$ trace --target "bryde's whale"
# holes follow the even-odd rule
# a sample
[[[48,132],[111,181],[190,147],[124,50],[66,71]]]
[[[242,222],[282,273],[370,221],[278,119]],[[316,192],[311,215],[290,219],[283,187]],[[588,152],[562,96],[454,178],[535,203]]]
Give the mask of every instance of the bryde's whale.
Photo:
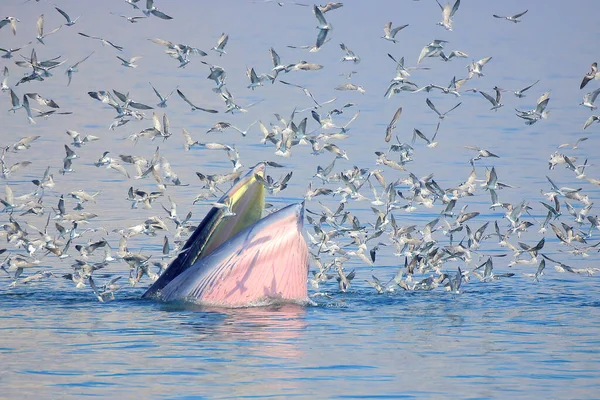
[[[261,219],[264,207],[265,189],[254,175],[264,175],[264,164],[259,164],[222,196],[218,203],[228,204],[228,209],[213,207],[186,243],[182,251],[153,285],[144,293],[143,298],[154,298],[164,301],[188,301],[201,304],[228,307],[241,307],[268,304],[274,301],[286,301],[307,303],[308,248],[302,232],[304,204],[292,204]]]

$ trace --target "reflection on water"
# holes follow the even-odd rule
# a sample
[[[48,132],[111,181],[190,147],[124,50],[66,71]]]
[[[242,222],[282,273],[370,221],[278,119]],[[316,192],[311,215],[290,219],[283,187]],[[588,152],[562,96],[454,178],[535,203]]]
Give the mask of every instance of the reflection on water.
[[[441,292],[379,295],[361,290],[338,295],[310,307],[287,305],[259,308],[224,310],[137,300],[138,293],[107,306],[95,302],[83,293],[61,295],[47,287],[32,296],[9,295],[3,297],[0,356],[5,369],[0,376],[7,397],[32,396],[42,388],[48,396],[118,393],[126,397],[212,396],[241,397],[296,396],[369,397],[375,394],[392,397],[436,397],[451,393],[457,397],[494,397],[504,392],[520,397],[543,393],[556,397],[588,397],[597,388],[599,307],[589,302],[589,295],[579,281],[552,282],[532,287],[500,281],[494,290],[475,286],[468,292],[453,297]]]

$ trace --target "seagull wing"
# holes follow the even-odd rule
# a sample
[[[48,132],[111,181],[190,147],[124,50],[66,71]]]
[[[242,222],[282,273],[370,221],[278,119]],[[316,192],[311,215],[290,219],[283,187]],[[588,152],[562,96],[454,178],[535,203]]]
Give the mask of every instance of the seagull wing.
[[[590,103],[592,103],[593,104],[598,96],[598,95],[600,92],[600,88],[598,88],[592,92],[587,95],[589,95]]]
[[[178,89],[176,90],[179,96],[187,103],[193,108],[198,108],[193,104],[189,101],[189,99]]]
[[[319,8],[317,7],[319,6],[314,5],[313,11],[320,25],[327,25],[327,22],[323,14]]]
[[[76,68],[77,66],[85,61],[93,54],[95,53],[93,52],[91,53],[87,56],[78,62],[73,65],[72,68]]]
[[[324,29],[320,29],[318,34],[316,42],[315,47],[310,50],[312,51],[318,51],[323,45],[329,32],[329,30]]]
[[[383,29],[384,31],[385,36],[388,37],[390,36],[392,22],[388,22],[390,23],[385,24]]]
[[[155,9],[150,12],[153,14],[153,15],[164,20],[169,20],[173,19],[172,17],[162,12],[157,9]]]
[[[495,99],[490,95],[482,91],[479,91],[479,93],[485,97],[493,106],[497,106],[498,103],[497,103],[496,99]]]
[[[524,10],[526,11],[513,15],[512,18],[514,19],[518,18],[522,16],[528,12],[528,10]]]
[[[150,85],[154,91],[156,95],[160,100],[160,101],[164,101],[165,100],[162,96],[157,90],[151,83],[150,81],[149,83]]]
[[[493,58],[490,56],[491,57],[487,57],[478,61],[477,64],[478,64],[482,67],[483,66]]]
[[[38,37],[43,37],[43,32],[44,18],[44,14],[43,14],[39,16],[36,26],[37,26]]]
[[[54,8],[67,20],[67,23],[71,23],[72,22],[68,14],[62,10],[57,7]]]
[[[457,11],[460,6],[460,0],[456,0],[455,4],[454,5],[451,10],[450,15],[450,17],[454,16],[454,15]]]
[[[390,31],[390,36],[393,38],[395,38],[395,35],[401,30],[409,26],[408,24],[404,24],[406,25],[401,25],[395,28]]]
[[[441,116],[441,114],[436,108],[432,102],[427,98],[426,101],[426,103],[434,112],[438,114],[438,116]]]
[[[276,67],[280,65],[280,58],[276,51],[275,51],[273,47],[270,48],[270,53],[274,67]]]
[[[450,112],[459,107],[462,103],[461,101],[460,103],[459,103],[445,113],[446,114],[450,113]]]

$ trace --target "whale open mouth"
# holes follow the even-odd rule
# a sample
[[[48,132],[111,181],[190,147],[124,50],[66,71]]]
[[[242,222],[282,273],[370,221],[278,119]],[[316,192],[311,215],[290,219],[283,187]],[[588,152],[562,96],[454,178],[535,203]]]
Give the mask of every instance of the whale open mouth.
[[[265,198],[265,190],[263,185],[256,180],[255,175],[264,176],[265,165],[261,163],[254,168],[244,177],[231,187],[220,199],[219,203],[229,205],[229,209],[213,207],[208,213],[183,247],[182,251],[150,288],[143,294],[142,298],[156,297],[159,291],[176,277],[185,271],[197,261],[209,255],[217,248],[243,229],[255,223],[261,219],[264,208]]]

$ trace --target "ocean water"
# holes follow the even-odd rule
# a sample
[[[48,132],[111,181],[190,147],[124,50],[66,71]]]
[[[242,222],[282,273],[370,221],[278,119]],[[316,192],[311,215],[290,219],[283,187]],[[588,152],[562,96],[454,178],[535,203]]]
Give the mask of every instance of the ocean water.
[[[122,1],[93,2],[61,1],[55,5],[80,20],[37,43],[36,19],[43,13],[46,33],[66,22],[50,2],[5,0],[0,6],[0,14],[20,18],[15,36],[7,25],[0,29],[0,48],[9,49],[32,43],[0,64],[9,68],[8,84],[20,98],[32,91],[56,101],[68,115],[52,115],[29,125],[23,110],[1,113],[0,146],[8,146],[27,136],[40,135],[29,149],[4,154],[5,165],[28,160],[32,164],[1,179],[18,196],[33,192],[48,166],[57,184],[43,191],[43,215],[22,214],[29,207],[0,214],[2,226],[14,219],[36,239],[50,217],[47,233],[57,238],[54,215],[61,194],[70,213],[78,203],[67,194],[77,189],[99,194],[83,208],[98,216],[81,227],[63,260],[39,248],[32,256],[40,262],[25,270],[13,286],[14,270],[0,271],[0,383],[3,398],[79,398],[85,396],[139,398],[597,398],[600,389],[598,248],[590,247],[584,256],[571,251],[599,243],[600,233],[587,220],[577,225],[566,203],[581,211],[586,204],[559,196],[562,215],[551,223],[572,225],[588,242],[563,245],[550,228],[540,233],[550,182],[588,194],[592,206],[587,215],[596,216],[597,186],[561,165],[548,169],[549,156],[557,150],[581,166],[587,159],[586,177],[600,179],[597,157],[599,123],[582,130],[583,124],[593,112],[580,105],[583,95],[600,87],[596,79],[580,90],[580,82],[597,55],[590,48],[600,37],[589,0],[568,8],[563,2],[463,1],[455,15],[452,33],[435,24],[442,18],[437,3],[426,1],[345,2],[343,7],[324,14],[334,28],[319,53],[286,47],[314,44],[318,29],[312,6],[258,1],[193,2],[181,0],[154,4],[174,20],[151,17],[132,24],[118,15],[144,15]],[[333,140],[350,158],[336,160],[335,173],[354,167],[382,170],[387,182],[431,174],[443,189],[455,187],[467,180],[475,152],[463,146],[479,146],[499,156],[475,161],[476,194],[458,199],[456,209],[481,213],[467,224],[474,230],[490,221],[485,235],[492,234],[495,220],[504,234],[510,227],[503,208],[490,209],[490,194],[479,185],[493,166],[500,181],[511,186],[497,191],[500,201],[516,205],[524,201],[531,208],[521,218],[534,224],[519,237],[511,235],[508,242],[533,245],[545,237],[543,254],[583,273],[560,272],[550,260],[538,282],[525,275],[534,273],[539,261],[511,266],[515,252],[499,245],[495,234],[486,238],[468,262],[458,259],[444,263],[440,271],[454,276],[459,267],[470,275],[457,294],[445,290],[377,292],[366,282],[375,276],[385,283],[392,279],[405,262],[389,238],[389,232],[368,243],[369,249],[381,242],[374,267],[354,256],[343,263],[345,272],[357,272],[348,293],[341,292],[335,279],[309,290],[315,304],[226,309],[139,300],[152,281],[146,276],[134,286],[128,285],[129,266],[120,259],[93,273],[99,285],[118,275],[123,285],[111,302],[99,303],[89,285],[79,288],[62,277],[81,256],[74,246],[105,238],[116,254],[121,231],[159,215],[170,230],[128,238],[128,250],[160,260],[163,237],[175,240],[175,225],[165,217],[171,196],[181,217],[191,211],[194,225],[202,219],[211,205],[191,203],[203,187],[196,174],[230,173],[232,165],[224,152],[184,147],[182,128],[188,129],[194,140],[235,145],[245,170],[261,160],[277,161],[285,167],[266,171],[276,179],[293,170],[288,189],[267,198],[276,207],[302,200],[309,184],[323,186],[313,175],[336,157],[329,152],[313,156],[309,145],[294,146],[290,158],[277,157],[273,144],[261,144],[262,133],[255,124],[244,138],[235,130],[206,134],[215,122],[228,121],[243,130],[259,119],[267,126],[278,123],[275,112],[287,120],[296,108],[295,122],[308,117],[307,132],[322,133],[307,109],[315,104],[299,89],[278,83],[282,80],[306,87],[319,102],[337,98],[317,110],[321,114],[354,102],[333,120],[342,127],[359,111],[344,140]],[[387,100],[383,95],[396,70],[387,53],[415,68],[421,48],[435,39],[447,40],[444,51],[463,50],[469,56],[447,62],[426,57],[409,77],[420,87],[431,83],[443,85],[467,75],[467,63],[491,56],[481,76],[466,82],[458,98],[436,92],[400,93]],[[105,152],[152,157],[157,148],[181,179],[182,186],[172,186],[148,209],[132,207],[126,196],[130,186],[147,191],[158,190],[153,178],[136,179],[133,166],[125,165],[130,177],[94,164]],[[109,131],[115,110],[91,98],[86,92],[115,89],[153,107],[158,101],[148,81],[164,95],[177,87],[197,105],[218,110],[218,115],[193,111],[175,93],[164,107],[145,112],[147,118]],[[397,107],[404,107],[391,140],[411,144],[413,127],[432,137],[439,119],[425,103],[428,97],[442,113],[462,101],[440,124],[436,147],[430,149],[419,138],[414,144],[414,160],[401,172],[376,164],[375,151],[388,152],[384,131]],[[275,82],[250,90],[245,68],[271,72],[270,46],[278,52],[284,64],[308,61],[324,65],[322,70],[281,73]],[[40,61],[58,57],[67,61],[42,82],[15,83],[31,70],[15,65],[34,48]],[[202,61],[223,67],[227,72],[226,86],[247,112],[228,115]],[[415,225],[420,231],[446,207],[438,200],[431,209],[418,204],[412,213],[399,209],[392,212],[399,226]],[[196,57],[183,69],[152,38],[193,45],[210,54]],[[367,184],[359,191],[370,200],[348,200],[346,207],[371,234],[377,217],[371,211],[373,195]],[[168,115],[172,138],[132,141],[127,137],[152,126],[151,112]],[[513,109],[534,109],[537,97],[550,89],[549,117],[528,127]],[[492,254],[495,274],[515,273],[510,277],[480,281],[472,271]],[[492,93],[494,85],[505,89],[500,110],[490,111],[491,104],[472,88]],[[321,212],[320,202],[335,210],[341,196],[318,196],[307,202],[307,210]],[[100,138],[79,148],[72,147],[67,128]],[[393,25],[410,24],[397,34],[398,44],[383,40],[383,25],[391,20]],[[1,238],[2,257],[27,256],[27,250]],[[72,172],[61,174],[66,143],[77,153]],[[352,70],[351,82],[364,87],[365,93],[334,90]],[[362,58],[359,64],[342,62],[341,42]],[[230,36],[223,57],[211,50],[223,31]],[[443,220],[434,236],[441,247],[451,244]],[[38,282],[22,283],[22,279],[47,269],[55,275]],[[65,70],[94,51],[82,64],[68,87]],[[123,67],[117,57],[142,56],[136,69]],[[491,15],[509,15],[529,9],[518,25]],[[122,52],[76,33],[104,38],[124,48]],[[521,100],[510,93],[538,81]],[[556,147],[587,136],[576,149]],[[346,251],[357,250],[348,238],[338,240]],[[0,104],[9,110],[12,101],[5,91]],[[100,262],[104,254],[100,248],[87,261]],[[465,230],[453,234],[453,245],[465,238]],[[402,182],[396,189],[408,196],[410,187]],[[322,263],[333,261],[333,255],[321,254]],[[334,190],[343,184],[334,182],[324,185]],[[307,238],[315,232],[306,221]],[[31,100],[31,108],[48,109]],[[383,189],[371,178],[379,195]],[[432,275],[416,274],[415,281]]]

